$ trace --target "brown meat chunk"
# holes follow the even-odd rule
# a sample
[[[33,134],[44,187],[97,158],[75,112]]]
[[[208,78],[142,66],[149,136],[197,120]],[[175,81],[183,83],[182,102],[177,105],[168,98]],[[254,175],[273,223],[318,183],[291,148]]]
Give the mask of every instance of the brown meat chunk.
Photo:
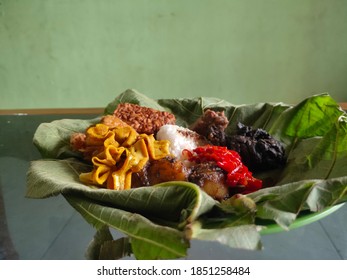
[[[191,169],[190,176],[189,174],[188,180],[193,183],[197,184],[203,190],[208,194],[215,199],[220,200],[225,199],[229,197],[229,188],[226,182],[226,175],[224,171],[220,168],[213,162],[205,162],[194,165]]]
[[[171,157],[167,157],[162,159],[158,160],[149,161],[147,165],[139,172],[132,174],[132,187],[149,186],[169,181],[187,181],[188,173],[185,167],[182,162],[175,159]]]
[[[205,136],[213,145],[224,146],[225,144],[225,135],[224,131],[229,123],[228,119],[225,117],[224,112],[219,112],[207,109],[202,116],[195,121],[190,127],[190,129],[195,131],[201,135]]]

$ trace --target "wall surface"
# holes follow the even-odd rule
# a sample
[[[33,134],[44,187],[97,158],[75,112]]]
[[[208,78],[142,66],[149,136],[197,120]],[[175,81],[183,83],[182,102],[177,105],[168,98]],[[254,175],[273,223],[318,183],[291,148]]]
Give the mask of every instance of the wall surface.
[[[117,95],[129,88],[133,88],[153,98],[163,98],[205,96],[214,96],[226,99],[234,104],[282,101],[288,103],[295,103],[312,94],[328,92],[338,101],[347,101],[347,1],[329,0],[155,0],[0,0],[0,109],[78,107],[103,107]]]

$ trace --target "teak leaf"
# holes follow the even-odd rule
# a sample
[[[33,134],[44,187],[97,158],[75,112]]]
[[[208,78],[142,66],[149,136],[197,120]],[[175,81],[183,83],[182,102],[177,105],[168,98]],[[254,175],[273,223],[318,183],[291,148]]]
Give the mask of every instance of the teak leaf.
[[[327,93],[307,98],[295,106],[278,103],[262,103],[238,106],[217,98],[203,97],[199,98],[167,99],[154,100],[133,90],[127,90],[112,101],[105,109],[105,113],[112,114],[119,103],[128,102],[175,113],[177,124],[187,126],[193,122],[208,108],[219,111],[223,110],[230,123],[225,131],[230,134],[234,133],[238,122],[258,128],[262,128],[284,143],[287,157],[287,162],[284,168],[253,175],[273,183],[272,185],[245,196],[241,203],[229,204],[215,201],[194,184],[185,182],[169,182],[154,186],[137,188],[124,191],[112,191],[82,184],[78,175],[91,169],[90,165],[80,159],[80,155],[72,152],[69,147],[69,140],[72,133],[82,132],[89,126],[97,122],[99,118],[91,120],[63,119],[40,125],[35,133],[33,141],[44,159],[33,161],[30,166],[27,177],[27,197],[42,198],[62,194],[73,207],[98,231],[87,253],[88,258],[109,258],[117,252],[132,252],[137,259],[162,259],[181,258],[186,256],[191,239],[214,240],[231,247],[250,249],[261,249],[260,233],[261,228],[275,223],[287,230],[304,211],[317,212],[347,201],[347,115]],[[128,239],[117,242],[106,233],[109,226],[126,234]]]

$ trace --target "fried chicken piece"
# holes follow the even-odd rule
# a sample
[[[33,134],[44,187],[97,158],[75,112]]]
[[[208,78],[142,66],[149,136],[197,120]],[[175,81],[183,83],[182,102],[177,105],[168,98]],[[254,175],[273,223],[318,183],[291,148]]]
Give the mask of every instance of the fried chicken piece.
[[[179,161],[172,157],[166,157],[161,159],[149,161],[145,167],[139,172],[132,174],[132,187],[149,186],[169,181],[188,181],[188,171],[181,161]]]
[[[226,182],[226,175],[224,171],[213,162],[203,162],[205,163],[200,163],[192,166],[190,174],[188,178],[189,181],[198,185],[203,190],[212,197],[217,200],[221,200],[225,199],[229,197],[229,188]]]

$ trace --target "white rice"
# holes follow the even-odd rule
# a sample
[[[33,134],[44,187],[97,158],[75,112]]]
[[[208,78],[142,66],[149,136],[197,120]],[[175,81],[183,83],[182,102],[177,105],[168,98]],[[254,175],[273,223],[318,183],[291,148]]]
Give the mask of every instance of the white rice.
[[[161,127],[157,133],[155,137],[159,140],[170,140],[170,150],[171,154],[177,158],[177,159],[182,160],[182,151],[185,149],[192,150],[199,146],[208,144],[208,141],[203,137],[197,133],[187,128],[182,127],[175,125],[166,124]]]

